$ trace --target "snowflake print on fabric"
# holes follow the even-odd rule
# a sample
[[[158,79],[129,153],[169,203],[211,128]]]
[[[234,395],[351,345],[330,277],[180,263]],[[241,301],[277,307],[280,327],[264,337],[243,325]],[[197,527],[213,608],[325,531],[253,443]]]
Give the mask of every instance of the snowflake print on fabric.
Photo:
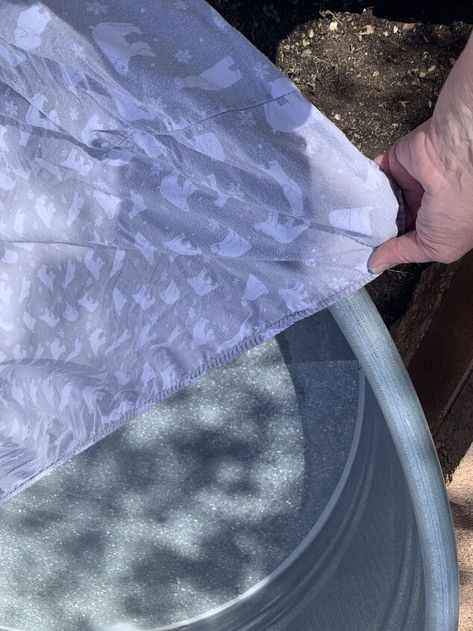
[[[74,42],[71,46],[71,50],[72,50],[74,55],[79,58],[84,59],[86,58],[86,55],[84,47]]]
[[[256,120],[252,112],[248,110],[244,110],[237,113],[238,117],[241,122],[245,125],[252,126],[257,125]]]
[[[163,168],[160,164],[156,163],[155,162],[151,168],[151,172],[154,176],[158,176],[163,172]]]
[[[146,409],[193,379],[230,360],[261,341],[261,331],[277,331],[276,322],[290,324],[373,280],[366,264],[374,247],[397,234],[398,199],[386,175],[305,99],[296,86],[203,0],[157,0],[135,4],[127,0],[87,0],[75,2],[2,2],[0,40],[9,44],[0,51],[0,74],[6,80],[0,101],[0,244],[0,497],[1,502]],[[16,77],[22,85],[17,92],[9,89]]]
[[[108,13],[108,9],[107,5],[102,2],[96,0],[92,1],[86,2],[87,11],[91,13],[96,16],[100,16],[104,15]]]
[[[191,52],[187,49],[180,49],[176,52],[175,56],[176,60],[181,63],[188,63],[192,57]]]
[[[228,193],[231,197],[232,197],[240,199],[243,197],[243,191],[239,183],[233,183],[229,186]]]
[[[18,112],[18,109],[14,102],[10,100],[4,103],[4,107],[3,108],[6,114],[10,116],[16,116]]]
[[[214,232],[218,230],[220,226],[220,224],[216,219],[212,218],[211,217],[208,221],[209,226],[212,231]]]
[[[256,64],[255,63],[254,70],[255,74],[259,79],[264,80],[268,77],[269,73],[269,70],[266,64],[260,62]]]

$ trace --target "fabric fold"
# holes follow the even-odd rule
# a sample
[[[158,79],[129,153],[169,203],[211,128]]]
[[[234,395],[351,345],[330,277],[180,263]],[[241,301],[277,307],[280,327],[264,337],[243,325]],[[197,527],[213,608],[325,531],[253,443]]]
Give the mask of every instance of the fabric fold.
[[[27,4],[3,0],[0,28],[0,89],[3,105],[0,114],[0,480],[0,502],[169,395],[301,319],[334,303],[374,279],[366,265],[373,248],[404,230],[401,195],[374,162],[361,154],[338,128],[304,98],[296,86],[203,0],[143,0],[139,6],[122,0],[73,4],[52,0]]]

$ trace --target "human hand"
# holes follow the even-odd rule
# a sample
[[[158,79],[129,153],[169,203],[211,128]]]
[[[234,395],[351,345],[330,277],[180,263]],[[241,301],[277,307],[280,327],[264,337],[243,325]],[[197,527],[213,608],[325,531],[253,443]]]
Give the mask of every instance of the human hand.
[[[379,273],[390,267],[399,263],[436,261],[446,263],[453,262],[473,248],[473,156],[470,151],[469,159],[452,167],[443,163],[441,150],[433,132],[432,118],[424,123],[398,141],[386,152],[375,159],[380,168],[391,176],[403,192],[406,214],[406,234],[391,239],[376,248],[369,261],[370,270],[374,273]]]
[[[389,240],[375,249],[368,263],[371,272],[378,273],[399,263],[436,261],[446,263],[456,261],[473,247],[473,33],[453,68],[438,98],[432,117],[398,141],[387,151],[375,159],[380,168],[390,175],[403,192],[406,210],[406,233]]]

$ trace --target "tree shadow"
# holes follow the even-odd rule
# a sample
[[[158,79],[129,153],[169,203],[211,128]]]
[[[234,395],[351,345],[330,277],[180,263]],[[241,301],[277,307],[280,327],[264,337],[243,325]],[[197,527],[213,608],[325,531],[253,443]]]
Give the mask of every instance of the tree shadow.
[[[2,572],[7,573],[10,605],[17,618],[1,622],[19,625],[23,594],[30,604],[22,615],[35,615],[36,608],[52,630],[60,619],[61,631],[93,628],[89,608],[94,609],[94,619],[126,619],[146,626],[181,620],[228,601],[272,572],[303,539],[326,504],[343,469],[351,443],[357,406],[358,370],[353,354],[327,310],[297,323],[269,341],[161,402],[157,407],[120,428],[9,501],[1,510]],[[83,603],[80,621],[75,613],[73,603],[79,593]]]

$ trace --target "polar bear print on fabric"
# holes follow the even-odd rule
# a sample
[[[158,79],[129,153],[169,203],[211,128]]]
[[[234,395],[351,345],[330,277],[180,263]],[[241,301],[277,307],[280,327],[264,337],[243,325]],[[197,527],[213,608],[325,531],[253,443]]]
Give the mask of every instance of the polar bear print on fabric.
[[[89,161],[74,148],[71,148],[67,157],[64,161],[59,164],[64,167],[71,169],[76,172],[82,177],[86,177],[89,173],[93,166],[93,162]]]
[[[19,14],[17,21],[17,25],[14,31],[15,42],[18,47],[27,50],[32,50],[40,46],[41,42],[41,35],[51,18],[49,11],[39,4],[34,4]]]
[[[33,130],[33,128],[31,125],[23,123],[24,122],[19,122],[19,128],[18,126],[19,136],[19,144],[24,147],[26,146]]]
[[[295,219],[289,216],[283,222],[279,223],[279,213],[271,210],[266,221],[254,225],[255,230],[266,234],[278,242],[285,244],[290,243],[309,228],[309,222],[305,221],[301,223],[295,224]]]
[[[84,81],[84,84],[87,85],[87,79],[85,74],[78,69],[71,66],[65,63],[57,64],[60,72],[65,85],[69,90],[75,94],[79,93],[78,92],[77,87],[81,81]]]
[[[200,249],[192,245],[185,237],[186,236],[182,233],[172,239],[163,243],[166,248],[176,253],[185,255],[192,256],[198,255],[202,253]]]
[[[66,223],[69,227],[78,216],[83,205],[85,200],[85,198],[77,193],[75,190],[73,194],[73,199],[67,214]]]
[[[277,291],[285,302],[288,308],[295,311],[308,308],[312,305],[309,301],[308,303],[309,295],[305,286],[302,282],[295,282],[284,288]]]
[[[119,211],[119,208],[122,200],[118,196],[111,194],[107,192],[95,190],[93,194],[94,197],[103,210],[107,213],[108,217],[111,219],[115,218]]]
[[[294,216],[299,216],[303,214],[303,195],[300,186],[292,179],[291,179],[283,169],[277,160],[271,160],[268,167],[263,169],[267,172],[266,173],[279,183],[290,206],[291,212]]]
[[[292,82],[288,79],[284,77],[270,82],[271,94],[274,100],[264,105],[264,110],[267,122],[274,132],[294,132],[311,122],[323,122],[325,117],[308,101],[303,96]]]
[[[25,118],[26,123],[29,125],[55,131],[60,131],[60,124],[61,124],[55,109],[52,109],[49,113],[47,118],[45,113],[45,105],[48,101],[47,97],[42,94],[35,94],[30,100],[30,105],[26,113]]]
[[[226,56],[215,64],[198,75],[191,75],[185,78],[176,78],[175,82],[178,87],[185,88],[195,88],[208,91],[215,91],[224,89],[233,85],[242,78],[242,74],[235,64],[234,59],[230,56]]]
[[[130,198],[133,205],[131,210],[129,214],[129,219],[133,219],[142,212],[144,212],[147,208],[142,195],[133,190],[130,190]]]
[[[20,51],[15,51],[11,50],[5,46],[1,45],[0,48],[0,57],[4,59],[9,65],[15,67],[22,63],[26,60],[26,56],[19,52]]]
[[[264,283],[257,277],[253,274],[250,273],[247,280],[245,289],[241,302],[243,305],[247,302],[251,302],[255,300],[262,295],[269,294],[269,291]]]
[[[6,173],[0,171],[0,189],[7,190],[12,190],[16,185],[16,181],[8,176]]]
[[[217,193],[218,196],[214,201],[215,206],[222,208],[225,204],[229,197],[229,196],[221,192],[217,184],[216,178],[214,174],[209,174],[204,178],[203,183],[214,192]]]
[[[180,292],[175,282],[172,280],[168,285],[164,291],[159,294],[161,299],[167,304],[170,305],[174,304],[179,298]]]
[[[205,295],[218,288],[220,286],[216,283],[214,284],[206,268],[202,268],[199,273],[195,276],[187,279],[188,284],[191,286],[197,295],[201,296]]]
[[[163,178],[160,187],[160,191],[164,198],[170,203],[181,210],[187,212],[189,211],[188,200],[193,193],[197,191],[197,187],[189,180],[177,174],[173,174]]]
[[[222,145],[217,136],[212,132],[207,132],[202,134],[197,135],[190,139],[190,142],[193,148],[199,152],[213,159],[223,162],[225,161],[225,153]]]
[[[7,131],[7,127],[3,126],[0,126],[0,151],[5,152],[9,152],[10,148],[6,141],[4,137]]]
[[[46,195],[41,194],[37,199],[34,205],[34,209],[39,217],[45,225],[46,227],[50,228],[52,224],[53,216],[56,211],[56,209],[54,205],[51,201],[47,199]]]
[[[212,252],[220,256],[229,257],[240,257],[252,248],[252,245],[240,235],[230,228],[229,227],[227,235],[223,241],[211,245],[210,248]]]
[[[370,206],[364,206],[366,207],[354,208],[341,208],[335,209],[329,212],[329,221],[331,225],[341,231],[353,234],[362,235],[370,234],[371,226],[370,213],[374,209]]]
[[[111,148],[107,153],[107,157],[103,161],[106,165],[114,167],[120,167],[124,166],[128,164],[132,161],[133,157],[133,152],[125,149],[119,148]]]
[[[94,113],[88,120],[85,126],[80,133],[80,137],[85,144],[92,145],[93,141],[97,139],[97,132],[103,129],[103,125],[98,114]]]
[[[213,328],[209,326],[210,322],[207,318],[201,318],[194,324],[192,334],[191,348],[196,348],[212,342],[215,340],[215,336]]]
[[[132,132],[131,137],[136,144],[142,149],[148,157],[155,158],[163,156],[167,156],[167,149],[162,143],[158,141],[156,137],[151,134],[138,129],[136,129]]]
[[[138,55],[143,56],[154,57],[155,55],[147,42],[139,41],[129,43],[126,38],[133,33],[141,34],[142,32],[140,28],[130,23],[121,23],[103,22],[91,28],[92,32],[92,36],[97,45],[112,64],[117,72],[121,75],[127,75],[129,70],[129,63],[131,58]]]
[[[120,115],[125,121],[132,121],[148,119],[149,120],[154,118],[155,114],[139,106],[136,101],[130,95],[123,91],[108,87],[107,89],[110,95],[113,100]]]

